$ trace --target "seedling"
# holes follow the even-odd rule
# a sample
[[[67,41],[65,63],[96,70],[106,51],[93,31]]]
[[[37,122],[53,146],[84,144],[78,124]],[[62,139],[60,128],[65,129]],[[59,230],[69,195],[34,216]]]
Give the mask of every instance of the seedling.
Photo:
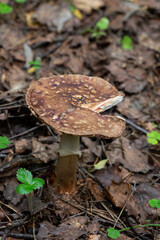
[[[25,169],[21,168],[17,171],[17,179],[21,182],[23,183],[21,184],[19,184],[16,189],[16,192],[19,194],[28,194],[33,192],[33,190],[41,188],[44,184],[44,180],[40,178],[33,178],[32,173],[29,171]]]
[[[160,208],[160,199],[153,199],[149,200],[149,202],[150,206],[156,208]]]
[[[32,173],[24,168],[25,169],[21,168],[17,171],[17,179],[23,184],[19,184],[16,189],[16,192],[19,194],[29,194],[29,206],[31,214],[32,214],[33,211],[32,206],[32,199],[31,194],[33,191],[33,190],[41,188],[44,184],[44,180],[40,178],[33,178],[33,177]]]
[[[160,133],[156,131],[151,131],[153,132],[147,133],[147,139],[148,143],[152,144],[153,145],[159,144],[158,143],[160,140]]]
[[[96,38],[100,38],[100,37],[105,35],[105,30],[107,30],[109,26],[110,22],[108,18],[104,17],[102,17],[96,24],[94,28],[93,29],[89,28],[86,29],[85,32],[89,32],[92,33],[91,36]]]
[[[7,145],[11,144],[10,143],[9,139],[5,136],[5,137],[0,136],[0,147],[1,149],[5,149],[7,146]]]
[[[13,10],[13,8],[7,4],[2,2],[1,4],[0,2],[0,14],[4,15],[7,14],[11,13]],[[15,0],[16,3],[24,3],[28,0]]]
[[[128,228],[120,229],[122,230],[117,230],[113,228],[111,228],[107,229],[107,231],[108,233],[107,232],[108,237],[112,238],[113,239],[117,239],[117,237],[120,237],[120,233],[131,229],[129,226]],[[153,227],[157,226],[160,227],[160,224],[145,224],[143,225],[133,226],[134,229],[141,227]]]
[[[30,66],[31,64],[32,66],[35,70],[40,68],[41,66],[41,61],[40,60],[37,60],[29,62]]]
[[[152,121],[152,126],[153,124],[154,128],[157,128],[159,126],[153,122]]]
[[[16,3],[24,3],[28,0],[15,0]]]
[[[0,14],[7,14],[12,12],[13,8],[7,4],[5,3],[0,3]]]
[[[121,40],[121,45],[123,49],[128,50],[132,50],[133,49],[133,45],[132,40],[128,35],[127,35],[123,36],[123,38]]]

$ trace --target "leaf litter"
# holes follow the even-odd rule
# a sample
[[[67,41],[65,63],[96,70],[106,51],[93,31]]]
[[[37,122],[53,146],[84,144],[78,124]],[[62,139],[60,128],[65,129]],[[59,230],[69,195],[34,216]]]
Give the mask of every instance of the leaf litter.
[[[148,143],[145,132],[159,131],[159,124],[160,118],[159,111],[160,99],[159,78],[160,74],[159,63],[160,56],[159,49],[160,34],[158,30],[160,6],[156,0],[138,1],[116,1],[101,0],[89,1],[75,0],[71,1],[48,1],[44,3],[40,1],[31,2],[27,1],[20,10],[20,6],[9,15],[1,16],[0,39],[1,76],[0,83],[0,136],[7,136],[12,143],[4,149],[0,149],[0,203],[1,235],[5,235],[8,228],[7,223],[19,221],[19,228],[13,228],[7,233],[8,239],[11,233],[16,239],[18,233],[22,233],[25,239],[25,234],[31,232],[32,226],[27,222],[22,221],[28,211],[27,198],[17,195],[15,190],[18,183],[16,176],[17,169],[22,167],[30,170],[35,177],[41,177],[46,181],[43,190],[36,190],[33,197],[33,201],[37,232],[37,239],[76,239],[80,240],[85,239],[99,240],[107,238],[107,228],[114,226],[115,222],[120,229],[129,225],[144,224],[148,219],[154,223],[160,215],[160,211],[149,206],[149,199],[159,199],[160,194],[159,181],[159,169],[160,165],[159,144],[153,146]],[[115,140],[102,140],[93,138],[82,138],[81,142],[82,156],[79,163],[77,189],[72,196],[60,196],[54,192],[53,183],[55,177],[54,172],[57,156],[56,152],[59,142],[59,134],[46,127],[33,117],[25,105],[24,96],[30,83],[45,75],[71,73],[98,76],[108,80],[126,95],[124,101],[112,109],[110,113],[119,113],[128,120],[126,129],[123,136]],[[107,17],[110,23],[104,36],[100,38],[93,37],[86,29],[94,29],[96,23],[103,17]],[[141,229],[141,231],[135,230],[142,240],[143,236],[153,239],[158,233],[157,228]],[[37,57],[41,59],[40,69],[28,74],[29,61],[35,61]],[[126,35],[132,39],[132,49],[124,50],[121,45],[121,39]],[[119,239],[135,239],[135,232],[129,231],[129,233],[123,233]],[[79,18],[70,11],[71,4],[82,13],[83,18]],[[102,167],[92,172],[88,171],[99,164],[108,159]],[[25,231],[21,224],[25,224]],[[153,127],[153,122],[157,125]]]

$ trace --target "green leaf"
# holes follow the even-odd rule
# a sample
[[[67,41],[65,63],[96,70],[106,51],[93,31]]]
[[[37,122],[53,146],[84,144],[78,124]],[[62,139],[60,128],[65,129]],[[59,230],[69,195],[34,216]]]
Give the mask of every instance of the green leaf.
[[[160,133],[156,131],[151,131],[153,132],[147,133],[147,136],[150,138],[154,138],[160,141]]]
[[[13,8],[7,4],[5,3],[0,3],[0,14],[7,14],[12,12]]]
[[[95,31],[97,32],[93,32],[91,36],[93,37],[100,38],[100,37],[105,35],[105,32],[103,31]]]
[[[10,143],[9,139],[5,136],[5,137],[0,136],[0,147],[1,149],[5,149],[6,148],[9,143],[10,145]]]
[[[36,65],[38,66],[34,65],[33,68],[36,69],[40,69],[40,65]]]
[[[44,184],[44,180],[40,178],[33,178],[31,185],[33,189],[37,189],[41,188]]]
[[[25,184],[19,184],[16,189],[16,192],[19,194],[28,194],[34,191],[33,190],[33,189],[31,185]]]
[[[160,199],[153,199],[149,200],[149,203],[151,207],[160,208]]]
[[[114,228],[109,228],[108,230],[107,228],[108,236],[112,238],[113,239],[117,239],[115,238],[120,237],[120,233],[119,230],[115,230]]]
[[[122,48],[126,50],[130,50],[133,49],[132,40],[129,36],[125,35],[125,37],[124,35],[121,41]]]
[[[98,170],[103,169],[108,161],[108,159],[105,159],[100,161],[96,164],[94,164],[93,168],[89,169],[89,172],[92,172]]]
[[[69,7],[71,12],[73,13],[74,12],[76,8],[72,5],[69,6],[71,7]]]
[[[41,65],[41,61],[37,60],[33,61],[30,61],[29,64],[35,66],[36,65],[40,66]]]
[[[103,17],[96,23],[96,27],[101,30],[105,30],[108,29],[110,22],[108,18],[104,17]]]
[[[152,125],[156,128],[159,126],[153,122],[152,121]]]
[[[17,174],[18,175],[16,175],[18,180],[23,183],[26,184],[31,185],[32,181],[32,179],[33,177],[31,172],[25,169],[21,168],[22,169],[18,169]]]
[[[24,3],[28,0],[15,0],[15,2],[20,3]]]
[[[154,138],[147,138],[148,143],[152,144],[153,145],[154,145],[158,144],[158,140],[157,140]]]

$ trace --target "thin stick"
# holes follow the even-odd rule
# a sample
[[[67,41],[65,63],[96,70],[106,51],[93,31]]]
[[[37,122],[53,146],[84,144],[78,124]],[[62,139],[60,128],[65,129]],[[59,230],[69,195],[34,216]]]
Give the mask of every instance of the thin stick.
[[[11,140],[18,137],[25,135],[37,129],[37,128],[45,126],[45,124],[40,124],[42,125],[36,126],[28,130],[16,135],[9,138],[9,140]]]
[[[126,118],[117,113],[116,114],[116,115],[125,120],[127,124],[131,125],[132,126],[138,130],[146,134],[149,132],[147,131],[141,127],[134,123],[130,120],[129,120]]]

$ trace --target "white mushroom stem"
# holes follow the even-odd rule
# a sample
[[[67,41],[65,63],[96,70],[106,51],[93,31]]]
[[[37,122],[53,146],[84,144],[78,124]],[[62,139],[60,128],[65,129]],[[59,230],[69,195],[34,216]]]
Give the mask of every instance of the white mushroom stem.
[[[63,133],[61,137],[60,146],[58,151],[59,155],[56,167],[56,172],[55,170],[56,176],[55,185],[58,189],[59,192],[66,192],[70,193],[74,191],[75,190],[76,182],[76,173],[78,160],[81,155],[80,148],[80,138],[79,136],[75,136]]]
[[[80,137],[78,136],[62,133],[61,137],[60,144],[58,152],[60,156],[79,155],[77,156],[81,157],[80,146]]]

